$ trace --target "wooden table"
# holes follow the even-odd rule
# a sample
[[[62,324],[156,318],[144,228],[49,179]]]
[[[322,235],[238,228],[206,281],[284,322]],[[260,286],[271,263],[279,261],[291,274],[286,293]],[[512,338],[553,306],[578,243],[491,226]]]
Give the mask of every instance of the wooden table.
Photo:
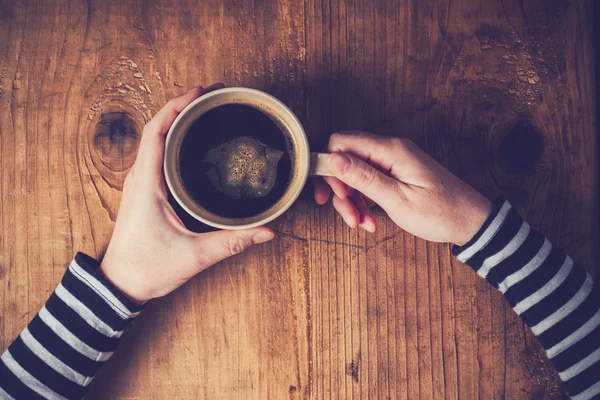
[[[284,100],[303,121],[314,149],[323,145],[334,130],[359,129],[409,137],[454,172],[491,197],[504,193],[533,225],[563,247],[593,274],[597,259],[597,171],[592,1],[445,0],[349,1],[318,0],[134,1],[0,1],[0,146],[1,228],[0,250],[1,348],[6,348],[50,296],[76,250],[100,257],[109,241],[118,208],[123,179],[134,160],[143,125],[169,99],[194,86],[217,81],[264,90]],[[348,229],[330,206],[316,207],[308,189],[292,209],[270,226],[279,233],[275,241],[215,266],[167,298],[152,303],[124,336],[121,348],[92,384],[90,398],[148,399],[415,398],[483,399],[506,398],[540,399],[564,397],[560,383],[532,334],[507,305],[502,296],[451,256],[451,246],[416,240],[378,214],[379,231],[373,235]]]

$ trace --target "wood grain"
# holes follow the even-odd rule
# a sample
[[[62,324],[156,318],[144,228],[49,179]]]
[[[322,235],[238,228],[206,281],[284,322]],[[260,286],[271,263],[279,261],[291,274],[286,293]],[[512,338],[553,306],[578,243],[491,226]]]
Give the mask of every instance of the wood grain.
[[[143,126],[167,100],[196,85],[217,81],[264,90],[284,100],[303,121],[314,149],[324,145],[331,131],[361,129],[411,138],[451,170],[492,198],[503,192],[527,220],[594,274],[597,263],[597,178],[594,50],[591,1],[363,0],[252,1],[248,0],[17,1],[0,0],[0,300],[0,346],[4,350],[46,301],[76,250],[100,257],[111,237],[123,180],[134,159]],[[106,399],[289,398],[375,398],[524,399],[561,398],[565,395],[539,344],[501,297],[467,267],[452,259],[450,246],[427,243],[403,232],[378,212],[379,231],[373,235],[348,229],[330,206],[315,206],[308,189],[292,209],[270,226],[278,232],[277,239],[206,271],[169,297],[151,304],[124,336],[121,348],[92,384],[90,398]]]

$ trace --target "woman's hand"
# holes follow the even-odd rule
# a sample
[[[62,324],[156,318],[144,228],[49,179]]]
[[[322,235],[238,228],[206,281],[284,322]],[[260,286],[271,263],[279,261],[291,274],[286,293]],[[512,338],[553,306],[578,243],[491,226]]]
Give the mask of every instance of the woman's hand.
[[[361,132],[332,134],[327,149],[333,153],[328,160],[329,168],[335,176],[315,183],[315,198],[318,204],[324,204],[328,199],[332,189],[334,193],[333,205],[351,228],[360,226],[372,233],[376,228],[375,221],[368,211],[368,199],[380,206],[398,226],[410,233],[427,240],[437,242],[449,242],[460,245],[465,244],[476,234],[491,212],[491,202],[470,186],[456,177],[407,139],[382,137]]]
[[[228,257],[241,252],[253,245],[271,240],[274,236],[272,231],[264,227],[238,231],[218,231],[200,234],[189,231],[177,216],[167,199],[167,189],[163,174],[163,158],[166,134],[179,113],[196,98],[210,90],[221,88],[223,84],[216,84],[205,89],[198,87],[185,94],[168,102],[145,127],[135,163],[125,180],[122,199],[113,235],[100,267],[102,272],[112,284],[133,300],[141,302],[168,294],[183,284],[199,272]]]

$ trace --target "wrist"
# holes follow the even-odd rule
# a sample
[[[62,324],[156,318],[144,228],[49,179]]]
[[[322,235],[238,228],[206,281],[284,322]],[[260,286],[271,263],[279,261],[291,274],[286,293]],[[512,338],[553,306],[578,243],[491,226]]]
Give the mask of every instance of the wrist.
[[[462,246],[469,242],[479,231],[489,217],[492,211],[492,202],[482,195],[476,192],[476,195],[472,196],[471,201],[467,202],[468,205],[462,214],[459,218],[458,227],[458,232],[453,243],[458,246]]]
[[[134,281],[131,277],[122,276],[119,271],[117,266],[105,257],[100,264],[98,271],[104,276],[109,283],[128,299],[135,304],[141,305],[150,299],[131,286],[131,282]]]

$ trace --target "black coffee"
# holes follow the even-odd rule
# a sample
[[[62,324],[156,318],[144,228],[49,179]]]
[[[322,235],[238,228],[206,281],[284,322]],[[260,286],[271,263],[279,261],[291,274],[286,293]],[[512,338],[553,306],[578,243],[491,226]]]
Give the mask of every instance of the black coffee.
[[[178,157],[178,171],[185,189],[198,205],[219,216],[230,218],[241,218],[254,216],[268,209],[279,201],[287,189],[293,174],[293,150],[289,137],[271,118],[261,111],[251,106],[238,104],[227,104],[215,108],[202,115],[191,127],[183,138]],[[238,149],[240,144],[256,147],[268,157],[275,153],[277,160],[271,160],[274,171],[274,182],[266,181],[272,177],[263,170],[248,170],[244,164],[240,164],[243,173],[254,174],[247,182],[253,182],[258,179],[264,183],[256,192],[252,192],[251,187],[236,191],[227,191],[217,184],[214,160],[216,153]],[[265,187],[269,190],[262,191],[258,190]],[[238,173],[238,166],[233,166]]]

